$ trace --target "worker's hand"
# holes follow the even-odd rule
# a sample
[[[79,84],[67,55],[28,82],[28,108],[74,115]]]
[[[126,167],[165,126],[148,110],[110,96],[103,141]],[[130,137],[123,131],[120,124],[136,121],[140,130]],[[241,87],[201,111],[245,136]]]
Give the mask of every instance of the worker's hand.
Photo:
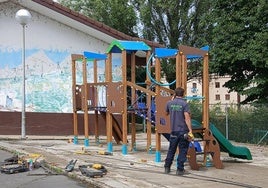
[[[194,136],[192,132],[189,132],[188,135],[188,140],[190,141],[194,140]]]

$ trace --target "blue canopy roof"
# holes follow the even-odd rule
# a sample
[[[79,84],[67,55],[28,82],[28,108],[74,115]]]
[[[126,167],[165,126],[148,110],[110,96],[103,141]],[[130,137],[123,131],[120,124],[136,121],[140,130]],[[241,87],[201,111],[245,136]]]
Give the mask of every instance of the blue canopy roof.
[[[179,51],[178,49],[174,49],[160,48],[155,48],[155,56],[158,58],[166,58],[175,57]],[[200,58],[203,56],[192,54],[190,55],[186,55],[187,59],[193,59]],[[209,46],[205,46],[199,49],[206,51],[210,50],[209,49]]]
[[[205,46],[200,48],[200,49],[205,51],[209,51],[209,46],[207,45]]]
[[[173,49],[161,48],[155,48],[155,56],[158,58],[164,58],[173,57],[177,55],[178,51],[177,49]]]
[[[147,44],[141,41],[130,41],[114,40],[110,45],[107,50],[107,53],[120,53],[124,50],[128,51],[126,52],[129,53],[139,51],[150,51],[151,49]]]
[[[90,52],[84,51],[84,55],[86,58],[86,59],[91,61],[96,60],[103,60],[107,59],[107,55],[105,54],[101,54]]]

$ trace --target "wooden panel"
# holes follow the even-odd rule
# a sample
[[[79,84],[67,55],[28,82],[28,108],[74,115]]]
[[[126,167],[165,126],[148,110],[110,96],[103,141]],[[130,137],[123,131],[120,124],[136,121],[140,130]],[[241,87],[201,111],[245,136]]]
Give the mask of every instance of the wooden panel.
[[[179,46],[179,50],[181,53],[182,51],[184,55],[197,55],[204,56],[207,52],[207,51],[199,49],[200,48],[196,48],[183,45],[181,45]]]
[[[110,113],[123,113],[124,104],[122,100],[123,100],[123,87],[122,82],[110,82],[112,83],[108,83],[107,88],[107,111]]]
[[[80,85],[76,85],[75,88],[75,95],[74,93],[75,97],[75,109],[77,110],[81,110],[82,108],[82,86]]]
[[[88,84],[88,88],[87,86],[88,92],[88,97],[87,102],[88,100],[88,106],[89,108],[93,107],[97,107],[98,104],[96,98],[97,100],[97,88],[95,86]]]
[[[169,116],[166,115],[166,111],[165,110],[167,101],[171,99],[171,96],[166,97],[160,96],[156,96],[155,100],[156,102],[156,110],[157,108],[156,115],[156,128],[158,133],[170,133],[170,120]]]

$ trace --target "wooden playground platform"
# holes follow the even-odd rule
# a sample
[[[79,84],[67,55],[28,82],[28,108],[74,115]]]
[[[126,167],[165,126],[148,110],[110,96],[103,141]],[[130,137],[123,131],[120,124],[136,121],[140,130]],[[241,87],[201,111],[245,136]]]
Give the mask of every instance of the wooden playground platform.
[[[136,141],[136,116],[141,114],[146,121],[147,141],[147,151],[150,151],[152,143],[151,135],[153,127],[156,134],[156,145],[155,158],[156,162],[161,161],[161,134],[170,134],[169,119],[165,114],[165,106],[167,101],[171,99],[174,91],[166,88],[160,81],[161,77],[161,60],[174,59],[176,70],[176,78],[173,83],[178,87],[186,88],[187,80],[187,58],[199,58],[203,60],[202,97],[202,127],[193,131],[196,134],[202,135],[202,140],[205,144],[203,153],[205,161],[207,155],[211,155],[216,168],[223,168],[220,158],[220,148],[218,143],[209,130],[209,113],[208,109],[209,101],[209,92],[208,51],[186,46],[179,46],[178,49],[171,49],[159,48],[151,49],[146,43],[139,41],[120,41],[116,40],[111,43],[105,54],[99,54],[88,52],[84,52],[84,54],[72,54],[72,71],[73,108],[74,143],[76,143],[78,135],[77,129],[78,125],[77,119],[78,113],[84,113],[84,118],[85,146],[89,146],[88,134],[89,130],[88,119],[88,113],[93,112],[96,116],[94,125],[96,142],[100,133],[98,131],[98,116],[105,117],[106,125],[107,149],[108,153],[113,151],[112,139],[114,138],[116,142],[122,144],[122,154],[127,154],[129,144],[131,149],[135,149]],[[155,73],[154,79],[149,73],[142,87],[135,82],[136,74],[136,66],[140,66],[142,58],[146,63],[147,69],[151,70],[154,65]],[[122,80],[114,82],[112,70],[114,53],[121,54],[122,72]],[[192,169],[197,169],[199,168],[196,162],[196,158],[197,152],[193,146],[188,152]],[[102,83],[98,79],[98,61],[105,61],[105,79]],[[93,65],[93,81],[89,83],[87,69],[88,64]],[[82,67],[82,77],[83,83],[77,84],[77,71],[79,66]],[[142,106],[138,101],[141,94],[145,100]],[[127,135],[130,130],[131,134],[131,142],[128,144]],[[114,118],[115,114],[122,117],[120,122]],[[127,68],[130,68],[130,75],[127,75]],[[128,123],[132,125],[128,131]],[[101,105],[100,100],[104,101]],[[136,54],[142,54],[140,57]]]

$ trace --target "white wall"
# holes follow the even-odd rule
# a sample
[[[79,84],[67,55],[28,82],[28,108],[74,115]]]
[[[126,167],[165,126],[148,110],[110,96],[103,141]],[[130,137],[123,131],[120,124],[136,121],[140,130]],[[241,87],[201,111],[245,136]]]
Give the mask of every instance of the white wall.
[[[33,10],[29,10],[32,15],[32,21],[28,25],[26,29],[26,48],[31,48],[46,49],[63,51],[67,50],[73,53],[80,53],[86,50],[95,52],[104,53],[106,49],[109,44],[105,43],[100,40],[86,34],[82,31],[79,31],[74,28],[69,27],[47,17],[43,15],[38,14]],[[16,5],[12,3],[7,2],[5,3],[1,3],[0,10],[0,50],[17,50],[21,48],[22,38],[22,28],[20,24],[15,20],[15,15],[17,11],[21,8]]]
[[[71,71],[71,60],[70,55],[74,53],[83,54],[84,50],[104,54],[109,44],[100,39],[98,39],[83,32],[52,19],[45,15],[41,15],[35,11],[27,8],[32,15],[32,19],[26,28],[26,111],[59,112],[72,112],[72,93],[71,86],[72,82]],[[8,2],[0,3],[0,110],[21,111],[22,87],[22,26],[16,21],[15,16],[16,12],[22,7],[7,0]]]

